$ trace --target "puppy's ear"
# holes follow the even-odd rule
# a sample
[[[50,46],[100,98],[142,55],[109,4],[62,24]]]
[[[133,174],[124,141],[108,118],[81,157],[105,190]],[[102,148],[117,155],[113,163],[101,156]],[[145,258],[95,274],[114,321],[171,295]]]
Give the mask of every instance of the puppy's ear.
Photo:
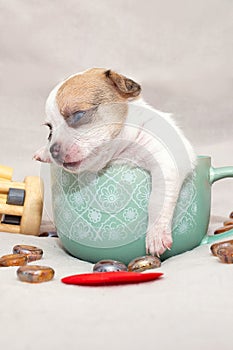
[[[105,71],[105,76],[111,81],[118,90],[120,94],[122,94],[126,97],[135,97],[139,95],[141,91],[141,88],[139,84],[128,78],[113,71],[109,70]]]

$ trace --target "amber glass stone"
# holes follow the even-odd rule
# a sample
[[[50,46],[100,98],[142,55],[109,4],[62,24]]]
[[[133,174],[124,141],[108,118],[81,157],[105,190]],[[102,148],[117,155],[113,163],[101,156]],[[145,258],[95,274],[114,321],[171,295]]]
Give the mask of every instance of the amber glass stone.
[[[23,266],[18,269],[17,271],[17,275],[20,281],[31,283],[38,283],[50,281],[54,276],[55,272],[51,267],[34,265],[26,265],[28,266]]]
[[[226,246],[228,247],[223,247],[218,249],[217,251],[217,255],[220,260],[224,263],[232,264],[233,262],[233,246]]]
[[[228,231],[232,229],[233,229],[233,225],[226,225],[228,226],[224,226],[219,228],[214,231],[214,234],[220,234]]]
[[[46,231],[48,232],[43,232],[39,234],[39,237],[53,237],[57,238],[58,236],[56,231]]]
[[[128,265],[128,271],[135,272],[141,272],[150,269],[157,268],[161,266],[161,262],[159,258],[150,255],[146,255],[146,256],[139,257],[137,258],[132,260]]]
[[[28,261],[29,262],[41,259],[43,254],[43,250],[37,247],[28,245],[17,245],[13,247],[13,253],[16,254],[23,254],[27,255]]]
[[[224,226],[233,225],[233,220],[226,220],[228,221],[224,221]]]
[[[9,255],[5,255],[0,258],[0,267],[17,266],[21,266],[27,264],[27,255],[23,254],[7,254]]]
[[[216,256],[217,256],[217,253],[218,249],[227,247],[232,246],[233,246],[233,240],[227,240],[229,241],[218,242],[220,243],[215,243],[210,246],[210,249],[213,255]]]
[[[229,216],[231,218],[233,218],[233,212],[231,212]]]

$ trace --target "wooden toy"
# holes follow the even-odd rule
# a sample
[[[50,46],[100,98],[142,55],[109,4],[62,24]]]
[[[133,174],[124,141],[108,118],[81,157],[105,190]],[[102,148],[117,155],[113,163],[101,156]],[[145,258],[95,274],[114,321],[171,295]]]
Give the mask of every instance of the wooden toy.
[[[12,181],[12,170],[11,168],[0,165],[0,231],[33,235],[39,235],[39,232],[41,221],[43,205],[43,183],[39,176],[29,176],[25,177],[24,182],[16,182]]]
[[[12,179],[13,171],[13,169],[11,167],[0,165],[0,182],[1,180],[10,181]]]

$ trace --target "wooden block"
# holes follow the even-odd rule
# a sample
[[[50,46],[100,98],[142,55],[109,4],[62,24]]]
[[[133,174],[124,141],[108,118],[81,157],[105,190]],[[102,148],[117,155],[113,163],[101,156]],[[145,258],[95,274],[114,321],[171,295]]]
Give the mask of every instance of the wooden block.
[[[2,203],[6,203],[7,199],[7,195],[5,194],[1,194],[0,192],[0,202]]]
[[[2,181],[7,182],[5,181],[10,181],[12,180],[0,177],[0,183]]]
[[[19,226],[20,225],[21,217],[20,216],[10,215],[4,215],[3,218],[2,223],[10,225],[17,225]]]
[[[0,231],[5,232],[16,233],[20,233],[20,226],[16,225],[12,225],[0,223]]]
[[[2,165],[0,165],[0,178],[11,180],[12,178],[13,173],[13,169],[10,167]]]
[[[39,176],[29,176],[24,179],[24,182],[0,181],[0,232],[1,231],[16,233],[20,233],[32,235],[39,235],[43,206],[43,182]],[[1,222],[1,217],[3,217],[3,221]],[[18,220],[14,219],[18,217]]]
[[[1,203],[0,201],[0,213],[3,214],[7,214],[11,215],[22,216],[23,214],[23,206],[7,205],[9,204]]]
[[[22,217],[20,227],[20,232],[24,234],[35,235],[39,235],[43,206],[43,182],[39,177],[35,176],[29,176],[24,179],[26,193],[25,196],[23,216]]]
[[[17,188],[25,190],[25,184],[21,182],[2,181],[2,183],[0,180],[0,193],[5,193],[7,194],[9,190],[9,188]]]
[[[14,188],[9,188],[9,190],[6,203],[9,204],[14,205],[18,205],[22,206],[24,204],[25,194],[25,190]]]

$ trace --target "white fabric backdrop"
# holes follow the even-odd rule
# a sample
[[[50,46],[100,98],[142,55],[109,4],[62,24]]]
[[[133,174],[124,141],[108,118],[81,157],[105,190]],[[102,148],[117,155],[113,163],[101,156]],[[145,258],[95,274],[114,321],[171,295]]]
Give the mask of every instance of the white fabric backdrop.
[[[232,113],[233,3],[228,0],[187,0],[165,1],[102,0],[98,1],[70,0],[45,1],[41,0],[0,0],[0,114],[1,126],[0,149],[0,163],[14,167],[14,180],[22,180],[27,175],[39,175],[41,171],[40,165],[32,161],[33,152],[44,143],[48,131],[39,125],[43,122],[45,100],[50,90],[57,82],[74,73],[92,67],[104,67],[113,69],[135,79],[142,85],[144,98],[157,109],[172,112],[193,144],[198,154],[212,155],[214,166],[233,165],[232,146]],[[38,286],[21,284],[15,280],[14,267],[0,270],[0,321],[1,329],[0,344],[10,349],[67,348],[71,349],[95,347],[105,349],[155,347],[170,349],[175,345],[181,349],[215,349],[222,347],[226,350],[232,348],[231,324],[232,320],[232,267],[219,264],[210,255],[206,246],[167,261],[162,268],[167,278],[152,284],[111,288],[89,289],[62,286],[58,279],[64,275],[90,270],[91,266],[65,254],[57,241],[0,233],[0,255],[7,254],[11,249],[13,244],[26,242],[44,247],[46,251],[45,262],[55,267],[57,274],[56,281]],[[213,186],[212,227],[218,226],[233,208],[232,198],[233,180],[228,178]]]

